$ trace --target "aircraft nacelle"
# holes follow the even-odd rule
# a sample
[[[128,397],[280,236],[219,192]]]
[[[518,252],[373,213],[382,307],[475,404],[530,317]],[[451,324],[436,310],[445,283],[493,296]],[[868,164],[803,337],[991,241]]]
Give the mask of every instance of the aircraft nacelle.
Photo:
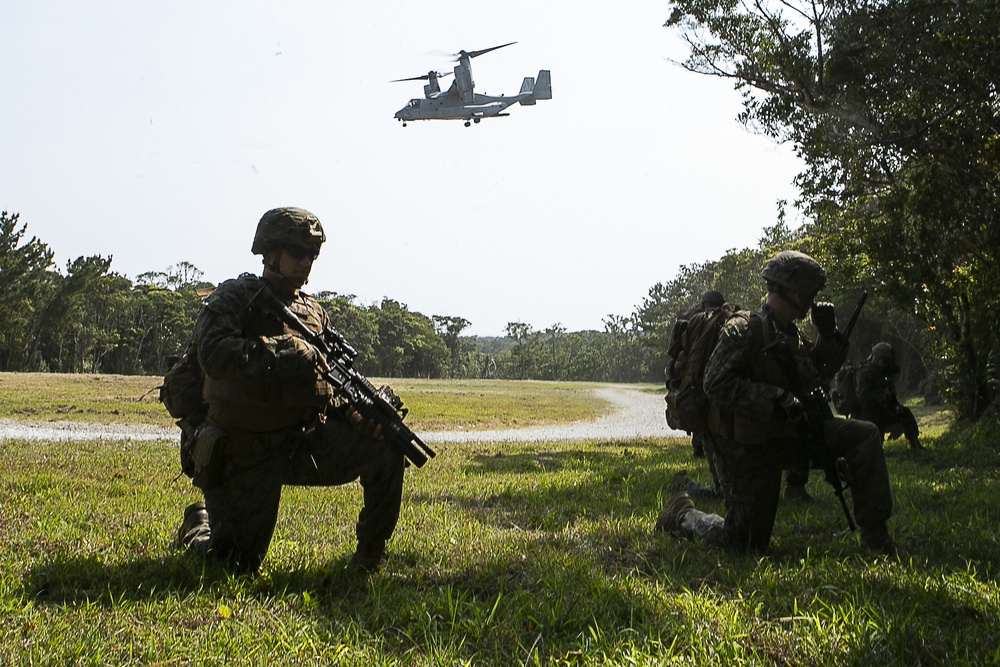
[[[474,88],[475,84],[472,78],[471,68],[467,67],[456,66],[454,69],[455,77],[455,85],[457,86],[462,98],[465,103],[474,103]]]

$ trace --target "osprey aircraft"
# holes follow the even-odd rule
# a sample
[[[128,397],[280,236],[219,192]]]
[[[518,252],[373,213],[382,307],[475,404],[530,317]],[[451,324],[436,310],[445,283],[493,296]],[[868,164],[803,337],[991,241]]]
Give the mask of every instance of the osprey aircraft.
[[[395,117],[405,127],[408,121],[442,119],[464,120],[467,128],[472,122],[478,123],[484,118],[510,115],[505,110],[513,104],[534,105],[537,100],[547,100],[552,98],[550,70],[540,70],[537,77],[524,77],[519,94],[512,96],[491,96],[474,92],[475,84],[472,77],[471,59],[487,53],[516,43],[510,43],[472,52],[460,51],[453,55],[458,63],[454,68],[454,79],[450,87],[442,93],[438,80],[453,73],[441,73],[431,70],[428,74],[394,81],[426,80],[424,87],[424,98],[412,98],[407,105],[395,113]]]

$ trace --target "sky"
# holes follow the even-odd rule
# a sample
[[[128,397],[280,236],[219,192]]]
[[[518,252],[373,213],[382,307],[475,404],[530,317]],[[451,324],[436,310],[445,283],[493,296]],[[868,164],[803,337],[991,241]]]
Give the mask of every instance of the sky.
[[[672,280],[680,266],[717,259],[728,250],[756,246],[763,229],[777,221],[778,200],[795,200],[792,180],[802,167],[790,148],[749,132],[735,120],[742,106],[731,82],[688,72],[672,62],[687,53],[677,33],[662,26],[669,12],[666,1],[512,0],[497,3],[386,1],[132,0],[36,0],[0,3],[0,83],[0,208],[13,214],[54,251],[58,268],[81,256],[112,256],[111,270],[130,278],[189,262],[215,283],[262,266],[249,251],[256,223],[267,209],[300,206],[318,215],[329,237],[305,290],[355,295],[362,306],[392,298],[423,314],[465,317],[471,323],[463,334],[501,336],[508,322],[523,322],[540,331],[558,324],[570,331],[603,329],[606,316],[632,314],[656,283]],[[398,122],[392,114],[422,92],[422,81],[389,82],[455,66],[443,54],[487,48],[517,42],[471,61],[477,93],[516,95],[523,78],[549,68],[554,98],[466,128],[461,121]]]

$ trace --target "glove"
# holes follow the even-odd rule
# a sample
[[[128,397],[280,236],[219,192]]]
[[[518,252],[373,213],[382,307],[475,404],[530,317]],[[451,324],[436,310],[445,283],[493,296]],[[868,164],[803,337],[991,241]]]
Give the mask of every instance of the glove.
[[[816,327],[820,335],[827,336],[833,335],[836,332],[837,326],[834,304],[827,302],[820,302],[813,305],[811,309],[811,321]]]
[[[275,357],[275,370],[277,374],[283,376],[296,375],[304,373],[315,373],[317,367],[325,368],[325,361],[317,348],[301,338],[288,334],[271,339]]]
[[[293,336],[291,336],[293,353],[297,360],[297,369],[304,371],[314,371],[322,360],[322,356],[317,348],[303,339]]]
[[[374,420],[366,418],[352,406],[347,405],[345,409],[345,415],[348,421],[357,431],[366,436],[376,439],[382,439],[382,433],[381,425]]]
[[[790,391],[785,391],[778,400],[778,406],[782,408],[791,423],[796,424],[804,422],[807,416],[805,408],[801,401],[794,396]]]

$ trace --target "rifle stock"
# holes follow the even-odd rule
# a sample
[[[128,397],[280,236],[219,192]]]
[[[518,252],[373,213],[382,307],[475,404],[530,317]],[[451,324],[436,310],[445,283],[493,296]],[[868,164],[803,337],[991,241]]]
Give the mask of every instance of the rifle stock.
[[[330,327],[320,334],[311,330],[283,303],[264,285],[249,302],[257,301],[264,310],[302,335],[304,339],[319,350],[323,355],[328,368],[320,371],[322,376],[361,416],[377,423],[381,428],[382,436],[417,467],[423,466],[436,453],[402,422],[407,412],[398,396],[387,386],[376,389],[366,377],[352,367],[357,353],[340,333]]]
[[[826,420],[834,418],[822,385],[818,385],[805,396],[802,401],[807,415],[804,437],[812,446],[811,451],[818,456],[826,480],[831,486],[840,503],[850,530],[855,531],[856,527],[845,497],[844,492],[847,487],[840,476],[836,461],[831,451],[826,445],[824,424]]]

